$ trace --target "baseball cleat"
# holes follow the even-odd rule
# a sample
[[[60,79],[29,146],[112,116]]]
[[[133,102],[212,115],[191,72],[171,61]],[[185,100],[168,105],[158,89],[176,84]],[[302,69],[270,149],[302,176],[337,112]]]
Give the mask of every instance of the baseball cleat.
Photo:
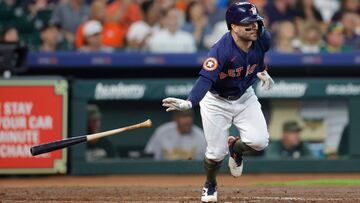
[[[217,190],[216,185],[212,184],[213,183],[206,182],[203,188],[201,200],[203,202],[217,202]]]
[[[228,138],[229,156],[229,160],[228,165],[230,169],[231,175],[235,177],[238,177],[242,175],[243,167],[243,159],[241,155],[235,153],[235,152],[233,149],[233,147],[235,143],[238,139],[241,139],[238,137],[236,138],[232,136],[229,136]]]

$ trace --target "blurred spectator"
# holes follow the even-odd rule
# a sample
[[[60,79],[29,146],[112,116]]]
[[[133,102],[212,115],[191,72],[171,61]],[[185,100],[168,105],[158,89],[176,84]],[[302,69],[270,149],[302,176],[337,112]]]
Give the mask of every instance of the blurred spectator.
[[[217,0],[217,7],[220,8],[225,8],[226,9],[227,8],[229,4],[229,0]]]
[[[174,7],[178,9],[181,13],[185,13],[186,11],[186,9],[188,5],[192,0],[158,0],[158,2],[160,2],[162,10],[163,9],[167,9],[171,7]]]
[[[30,38],[34,38],[34,36],[39,35],[44,26],[47,26],[51,18],[52,12],[53,12],[54,4],[50,4],[48,0],[29,0],[25,1],[22,1],[22,3],[25,7],[27,12],[27,16],[23,18],[18,20],[17,25],[22,28],[19,29],[20,33],[28,34],[31,33],[31,36],[27,36]],[[37,48],[40,44],[42,42],[32,39],[31,41],[31,39],[27,42],[33,44],[31,45]],[[61,23],[56,23],[59,24]]]
[[[268,17],[268,21],[269,29],[273,31],[278,30],[276,26],[276,22],[287,21],[293,21],[294,17],[293,10],[292,12],[290,1],[286,0],[274,0],[268,2],[264,9],[267,17]]]
[[[28,1],[27,6],[29,12],[29,16],[33,16],[32,17],[36,16],[39,11],[44,10],[50,9],[48,3],[48,1],[46,0],[30,0],[32,1]]]
[[[130,50],[140,50],[144,49],[146,42],[152,34],[154,32],[158,32],[160,28],[159,21],[161,10],[160,4],[155,0],[147,0],[142,3],[141,6],[144,15],[144,19],[136,22],[131,25],[127,34],[127,44]]]
[[[39,51],[44,52],[53,52],[57,50],[58,41],[60,34],[60,29],[58,25],[52,24],[48,24],[43,27],[41,31],[40,36],[42,42],[39,48]]]
[[[225,20],[219,22],[214,25],[212,30],[210,34],[206,35],[204,38],[204,44],[205,48],[210,49],[224,34],[228,32],[228,30],[227,25]]]
[[[322,52],[340,52],[360,49],[360,0],[354,0],[216,0],[84,0],[0,0],[0,30],[9,27],[16,27],[18,34],[17,39],[32,49],[48,50],[43,45],[43,31],[47,29],[48,24],[59,24],[62,28],[59,34],[56,50],[67,50],[72,49],[72,43],[78,48],[83,47],[85,42],[83,30],[84,22],[90,19],[100,21],[103,29],[100,37],[102,45],[120,50],[126,46],[131,50],[142,50],[161,53],[192,53],[198,50],[209,49],[217,39],[227,32],[224,19],[226,9],[223,5],[228,5],[236,1],[248,1],[255,4],[260,14],[267,17],[264,22],[270,31],[274,31],[274,50],[284,53],[290,53],[300,51],[304,53],[318,53],[320,45]],[[333,27],[333,24],[327,27],[330,20],[334,23],[341,23],[343,27],[342,38]],[[161,17],[160,7],[164,7],[164,13],[167,15],[177,9],[177,19]],[[292,32],[292,26],[282,21],[289,21],[295,24],[295,32]],[[192,37],[185,36],[179,29],[191,33]],[[290,28],[289,34],[281,30]],[[168,31],[175,29],[169,27],[177,27],[176,31]],[[91,13],[88,5],[91,4]],[[195,40],[195,49],[193,45]]]
[[[150,52],[165,53],[192,53],[196,52],[196,46],[195,41],[192,35],[186,32],[179,29],[179,19],[180,11],[174,7],[173,7],[164,11],[162,18],[163,29],[153,33],[148,42],[148,47]]]
[[[281,53],[293,53],[299,51],[295,48],[294,43],[295,38],[296,40],[296,31],[295,27],[293,23],[289,21],[282,21],[284,22],[280,22],[278,26],[277,33],[275,33],[275,38],[274,43],[275,41],[274,47],[274,51]]]
[[[226,9],[227,8],[221,8],[217,7],[217,0],[202,0],[200,1],[206,14],[208,18],[208,26],[212,29],[215,24],[224,20],[225,19]]]
[[[14,26],[19,30],[19,27],[17,27],[16,22],[17,19],[25,16],[25,12],[23,8],[19,5],[19,1],[17,0],[2,0],[4,1],[0,1],[0,29],[3,29],[7,27]]]
[[[319,11],[315,6],[313,0],[298,0],[296,1],[295,12],[295,23],[296,27],[299,32],[303,29],[305,29],[303,27],[306,22],[315,23],[317,23],[319,27],[320,26],[322,25],[321,22],[323,22],[323,19],[320,12]]]
[[[295,14],[296,20],[309,21],[315,21],[319,22],[323,21],[322,15],[321,14],[317,8],[315,7],[314,2],[313,0],[297,0],[295,9],[296,7]]]
[[[0,1],[0,6],[1,16],[0,14],[1,19],[8,19],[10,20],[14,18],[19,17],[23,15],[24,15],[24,13],[20,6],[19,1],[17,0],[4,0]]]
[[[21,4],[25,7],[28,7],[29,4],[38,4],[38,6],[37,7],[53,9],[57,4],[62,3],[62,1],[60,0],[21,0]]]
[[[19,4],[18,0],[4,0],[0,1],[0,3],[1,7],[10,8],[12,8],[18,5],[19,5]]]
[[[311,152],[309,148],[305,142],[301,141],[300,134],[300,133],[302,129],[296,121],[288,121],[283,124],[283,133],[282,137],[280,141],[275,141],[270,143],[269,147],[266,150],[266,156],[270,158],[290,158],[294,159],[303,158],[311,158],[312,156]]]
[[[19,42],[19,34],[17,28],[13,26],[9,26],[9,27],[3,29],[3,30],[0,37],[1,37],[1,40],[0,41],[5,42]]]
[[[95,140],[88,142],[87,143],[87,147],[85,157],[87,161],[93,161],[105,158],[111,158],[115,157],[115,151],[110,141],[106,138],[103,138]],[[90,134],[99,133],[99,132],[101,128],[101,114],[99,109],[98,106],[94,105],[95,104],[91,104],[87,106],[87,134]]]
[[[72,50],[73,48],[73,44],[67,41],[66,40],[61,30],[61,26],[58,24],[50,23],[50,22],[45,25],[41,28],[40,35],[41,43],[38,48],[39,51],[46,52],[65,51]]]
[[[322,41],[322,33],[321,29],[317,23],[315,22],[306,22],[302,27],[300,31],[300,35],[298,40],[295,40],[294,44],[297,50],[298,49],[300,52],[305,53],[319,53],[323,42]]]
[[[336,53],[352,51],[350,50],[352,49],[344,44],[345,42],[344,29],[342,25],[338,23],[334,23],[336,24],[331,24],[328,29],[325,38],[326,36],[326,42],[325,46],[321,48],[321,51],[323,52],[332,53]]]
[[[155,160],[177,160],[181,159],[184,160],[191,159],[202,160],[203,158],[206,147],[205,137],[201,129],[193,124],[193,110],[188,110],[186,111],[178,111],[174,112],[174,121],[166,123],[162,125],[157,128],[147,144],[145,149],[145,153],[149,154],[153,154]]]
[[[172,7],[176,7],[175,5],[175,1],[173,0],[159,0],[158,2],[160,3],[161,7],[162,10]]]
[[[40,41],[39,30],[46,24],[50,17],[51,13],[51,9],[47,0],[29,0],[25,1],[13,0],[7,0],[3,1],[0,1],[0,27],[15,26],[18,32],[19,37],[21,42],[32,48],[36,48],[40,45]]]
[[[359,29],[360,23],[360,15],[357,14],[352,12],[344,12],[341,18],[341,24],[343,25],[344,29],[345,40],[344,44],[352,48],[352,50],[359,49],[360,47],[360,32],[358,32],[358,34],[356,29]]]
[[[90,18],[91,20],[95,20],[101,23],[102,28],[101,37],[101,43],[104,45],[115,48],[120,48],[124,46],[124,39],[125,33],[117,23],[106,22],[106,3],[103,1],[98,0],[92,2],[91,7]],[[78,29],[77,33],[76,34],[76,47],[81,48],[84,44],[84,37],[83,28],[84,24],[81,24]]]
[[[66,3],[57,5],[52,15],[50,22],[60,24],[64,32],[66,40],[70,42],[74,42],[75,38],[75,34],[79,25],[87,20],[88,20],[89,14],[90,13],[89,8],[84,2],[84,0],[71,0]]]
[[[341,17],[342,17],[343,13],[349,12],[358,13],[356,14],[360,15],[360,1],[358,0],[342,0],[341,2],[341,6],[339,10],[334,14],[332,18],[332,22],[336,22],[340,21]]]
[[[314,0],[314,4],[321,14],[323,19],[326,23],[330,22],[332,17],[336,11],[340,8],[340,1],[338,0]]]
[[[123,37],[125,37],[131,24],[142,19],[142,13],[139,6],[135,1],[131,0],[115,0],[107,6],[107,22],[116,23],[120,26],[121,29],[124,33]]]
[[[205,35],[210,33],[210,27],[208,23],[208,19],[201,4],[200,3],[196,1],[192,1],[188,6],[186,12],[186,21],[182,28],[183,30],[187,32],[192,33],[193,38],[195,39],[196,45],[198,50],[204,50],[205,48],[203,41]]]
[[[114,51],[113,48],[103,45],[101,41],[101,35],[100,35],[103,29],[101,24],[99,21],[93,20],[89,20],[91,21],[86,22],[83,27],[83,33],[84,37],[85,45],[78,50],[81,52],[105,52],[109,53]]]
[[[175,7],[180,11],[184,13],[186,12],[188,6],[192,0],[175,0]]]

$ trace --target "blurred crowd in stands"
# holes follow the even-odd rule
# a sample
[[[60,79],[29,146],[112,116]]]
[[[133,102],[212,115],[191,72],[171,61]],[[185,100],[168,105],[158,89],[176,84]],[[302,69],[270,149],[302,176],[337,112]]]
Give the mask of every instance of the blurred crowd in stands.
[[[80,52],[112,52],[116,51],[166,53],[190,53],[209,50],[214,43],[227,31],[225,19],[226,7],[235,0],[20,0],[0,0],[0,20],[1,40],[8,42],[18,42],[29,47],[33,51],[47,52],[76,50]],[[355,51],[360,49],[360,0],[248,0],[256,5],[261,15],[265,17],[265,25],[271,32],[273,36],[272,50],[281,53],[331,53]]]

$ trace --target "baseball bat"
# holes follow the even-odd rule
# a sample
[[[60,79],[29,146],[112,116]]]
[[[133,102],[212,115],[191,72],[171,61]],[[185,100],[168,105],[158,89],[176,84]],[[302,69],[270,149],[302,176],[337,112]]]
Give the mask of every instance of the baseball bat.
[[[126,131],[140,128],[151,127],[152,123],[150,119],[149,119],[145,121],[144,122],[124,127],[116,129],[98,133],[74,137],[56,141],[38,145],[30,148],[30,151],[33,156],[53,151],[71,146],[75,145],[79,143],[91,141],[97,139],[111,135],[119,133]]]

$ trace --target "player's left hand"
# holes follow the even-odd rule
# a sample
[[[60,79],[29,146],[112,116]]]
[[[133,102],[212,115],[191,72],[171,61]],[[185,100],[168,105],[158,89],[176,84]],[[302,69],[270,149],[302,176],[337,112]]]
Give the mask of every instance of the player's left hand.
[[[165,98],[165,99],[161,101],[163,102],[162,106],[167,107],[169,107],[166,110],[167,112],[175,110],[184,111],[189,109],[192,108],[192,103],[189,101],[181,99],[169,97],[170,98]]]
[[[275,83],[268,73],[267,72],[265,69],[263,72],[261,72],[257,73],[257,77],[261,80],[261,86],[266,90],[270,90],[273,86]]]

